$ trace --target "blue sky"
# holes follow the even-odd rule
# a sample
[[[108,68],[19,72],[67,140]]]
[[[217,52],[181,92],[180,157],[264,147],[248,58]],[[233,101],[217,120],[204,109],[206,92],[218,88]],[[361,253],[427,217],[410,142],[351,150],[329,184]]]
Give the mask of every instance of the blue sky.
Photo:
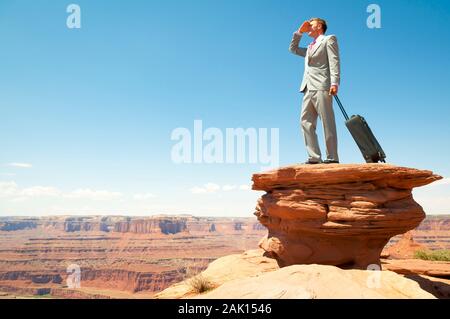
[[[91,214],[120,214],[143,215],[159,213],[188,213],[196,215],[251,216],[259,193],[248,190],[252,173],[259,171],[261,164],[174,164],[171,158],[171,132],[179,126],[193,130],[194,120],[202,120],[204,128],[280,128],[280,165],[303,162],[306,156],[298,122],[302,95],[298,91],[303,69],[303,59],[288,53],[288,46],[293,33],[306,18],[318,16],[328,20],[329,34],[336,34],[340,45],[342,69],[340,96],[349,113],[363,115],[368,121],[392,164],[431,170],[445,177],[440,183],[415,191],[416,200],[424,206],[426,213],[450,213],[450,124],[450,103],[448,98],[450,65],[450,44],[447,40],[445,23],[450,18],[450,3],[446,1],[271,1],[267,0],[123,1],[72,1],[55,0],[14,1],[2,0],[0,4],[0,124],[0,215]],[[341,163],[362,163],[362,157],[336,109]],[[373,2],[381,7],[382,29],[368,29],[366,7]],[[81,7],[82,29],[68,29],[66,8],[72,2]],[[311,40],[303,39],[301,45],[306,46]]]

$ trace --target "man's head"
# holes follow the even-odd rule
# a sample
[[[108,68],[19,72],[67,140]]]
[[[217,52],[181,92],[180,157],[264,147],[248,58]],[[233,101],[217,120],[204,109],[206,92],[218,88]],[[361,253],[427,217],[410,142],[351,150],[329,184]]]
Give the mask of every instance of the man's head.
[[[310,32],[307,34],[311,37],[316,38],[320,35],[323,34],[325,34],[327,30],[327,25],[326,21],[320,18],[313,18],[309,20],[311,27]]]

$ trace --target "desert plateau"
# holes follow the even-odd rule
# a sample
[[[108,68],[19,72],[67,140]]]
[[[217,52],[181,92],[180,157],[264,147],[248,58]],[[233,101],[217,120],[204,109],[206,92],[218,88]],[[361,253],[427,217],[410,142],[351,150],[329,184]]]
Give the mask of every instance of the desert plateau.
[[[441,178],[431,172],[386,165],[318,165],[312,168],[301,166],[293,166],[253,176],[253,189],[266,192],[256,204],[255,217],[243,218],[219,217],[197,217],[190,215],[157,215],[145,217],[107,216],[0,217],[0,298],[340,298],[450,298],[450,262],[447,257],[450,247],[450,215],[426,216],[420,205],[415,202],[411,193],[412,188],[430,183]],[[367,277],[371,274],[370,270],[380,270],[384,282],[382,291],[367,288]],[[78,275],[78,285],[73,285],[73,275]],[[436,253],[441,253],[444,259],[431,257]],[[192,283],[199,279],[201,288]]]

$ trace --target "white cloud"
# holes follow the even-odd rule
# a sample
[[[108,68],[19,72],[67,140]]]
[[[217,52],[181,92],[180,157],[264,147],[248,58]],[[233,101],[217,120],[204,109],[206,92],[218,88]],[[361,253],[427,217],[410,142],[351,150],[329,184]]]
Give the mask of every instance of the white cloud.
[[[14,196],[17,194],[18,190],[18,185],[13,181],[5,182],[1,182],[0,180],[0,197],[9,197]]]
[[[10,198],[14,201],[22,201],[27,198],[36,197],[53,196],[57,196],[61,195],[61,191],[53,187],[37,186],[21,189],[18,187],[17,183],[13,181],[7,182],[0,182],[0,197],[6,198]]]
[[[72,199],[80,199],[101,200],[107,200],[116,199],[122,197],[122,194],[119,192],[114,192],[103,190],[94,190],[87,188],[83,189],[78,189],[64,195],[64,197]]]
[[[121,192],[115,192],[104,190],[93,190],[89,188],[78,189],[70,192],[64,192],[55,187],[43,186],[34,186],[26,188],[21,188],[13,181],[4,182],[0,181],[0,198],[10,198],[13,202],[22,201],[29,198],[56,197],[62,198],[77,199],[102,200],[110,200],[120,198],[123,196]],[[149,196],[149,193],[144,195]]]
[[[241,190],[248,191],[246,190],[251,190],[251,187],[248,185],[240,185],[239,188]]]
[[[196,186],[190,189],[191,194],[205,194],[218,193],[219,191],[228,192],[235,190],[239,190],[244,191],[250,190],[252,188],[248,185],[230,185],[228,184],[221,186],[217,184],[213,183],[208,183],[202,186]]]
[[[157,195],[150,193],[144,193],[142,194],[135,194],[133,195],[133,199],[138,200],[145,200],[153,198],[157,197],[155,196]]]
[[[224,185],[222,188],[223,191],[230,191],[235,189],[238,187],[235,185]]]
[[[19,196],[28,197],[33,197],[52,196],[57,196],[61,195],[61,191],[54,187],[37,186],[33,186],[35,187],[26,188],[19,192]]]
[[[217,184],[213,183],[208,183],[201,187],[197,187],[197,186],[190,189],[191,193],[196,194],[215,193],[220,190],[221,187]]]
[[[26,163],[20,163],[15,162],[11,163],[8,163],[7,165],[12,167],[23,168],[31,168],[32,166],[32,164]]]

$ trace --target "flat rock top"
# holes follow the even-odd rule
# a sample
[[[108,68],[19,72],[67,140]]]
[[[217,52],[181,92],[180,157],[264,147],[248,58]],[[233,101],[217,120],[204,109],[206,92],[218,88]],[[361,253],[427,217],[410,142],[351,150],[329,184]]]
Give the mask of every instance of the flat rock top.
[[[389,164],[377,164],[338,164],[292,165],[261,173],[254,174],[252,178],[253,182],[252,189],[268,191],[275,189],[296,188],[308,187],[313,186],[345,184],[371,182],[387,187],[392,187],[404,189],[411,189],[415,187],[424,186],[442,178],[441,176],[433,174],[431,171],[397,166]]]

